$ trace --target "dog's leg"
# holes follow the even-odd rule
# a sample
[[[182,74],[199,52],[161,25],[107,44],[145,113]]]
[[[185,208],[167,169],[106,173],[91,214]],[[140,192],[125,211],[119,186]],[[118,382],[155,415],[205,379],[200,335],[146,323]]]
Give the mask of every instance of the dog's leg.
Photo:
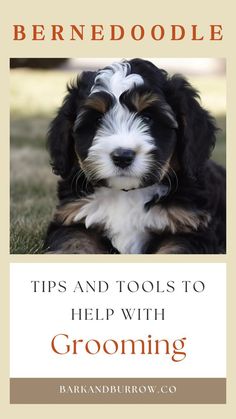
[[[99,231],[91,229],[92,230],[86,230],[84,226],[80,225],[67,226],[59,225],[51,223],[48,230],[46,239],[44,247],[45,253],[56,254],[54,253],[65,254],[108,254],[117,253],[108,240],[102,237],[101,233]]]
[[[156,254],[204,254],[225,253],[225,245],[226,244],[222,243],[222,249],[223,250],[219,251],[219,245],[215,236],[211,231],[206,232],[199,232],[186,234],[182,234],[159,236],[154,237],[148,249],[147,253]]]

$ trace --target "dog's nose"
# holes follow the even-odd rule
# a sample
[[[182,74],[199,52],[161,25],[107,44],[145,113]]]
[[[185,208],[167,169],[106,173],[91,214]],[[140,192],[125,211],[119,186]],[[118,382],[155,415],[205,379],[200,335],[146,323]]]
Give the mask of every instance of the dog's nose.
[[[135,157],[135,151],[131,149],[125,148],[116,148],[111,154],[112,159],[115,165],[119,167],[124,168],[128,167],[133,161]]]

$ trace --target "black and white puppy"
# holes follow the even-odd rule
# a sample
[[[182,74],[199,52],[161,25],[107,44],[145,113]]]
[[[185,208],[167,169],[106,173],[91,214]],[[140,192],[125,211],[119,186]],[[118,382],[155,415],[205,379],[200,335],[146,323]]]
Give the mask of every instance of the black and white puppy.
[[[45,243],[45,251],[49,253],[161,253],[225,253],[225,170],[209,159],[215,140],[216,129],[214,120],[207,111],[200,106],[196,90],[181,76],[169,77],[167,73],[145,60],[135,59],[116,63],[97,72],[84,72],[72,86],[68,87],[68,93],[49,131],[49,147],[54,173],[61,176],[58,188],[59,203],[52,222],[49,226]]]

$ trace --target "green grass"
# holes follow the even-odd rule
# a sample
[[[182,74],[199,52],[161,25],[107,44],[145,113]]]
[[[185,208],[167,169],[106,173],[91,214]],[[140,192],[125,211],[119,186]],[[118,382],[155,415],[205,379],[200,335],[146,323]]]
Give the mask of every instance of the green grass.
[[[32,147],[27,145],[18,147],[12,145],[11,152],[11,253],[40,253],[43,242],[43,237],[55,206],[56,201],[55,186],[56,186],[55,177],[51,174],[46,150],[38,148]]]
[[[52,174],[46,149],[45,142],[48,126],[63,98],[66,90],[66,83],[75,77],[75,73],[56,71],[36,71],[19,69],[11,71],[11,195],[11,233],[10,237],[11,253],[16,254],[41,253],[46,230],[56,204],[56,189],[57,177]],[[220,130],[218,134],[217,145],[212,158],[225,166],[225,80],[219,77],[213,78],[198,77],[190,80],[200,91],[203,105],[211,111],[216,118]]]

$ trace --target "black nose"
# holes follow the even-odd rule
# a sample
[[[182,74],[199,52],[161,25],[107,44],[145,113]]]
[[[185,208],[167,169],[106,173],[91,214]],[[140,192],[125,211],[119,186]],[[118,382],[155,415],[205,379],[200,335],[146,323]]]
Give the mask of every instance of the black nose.
[[[135,157],[135,151],[131,150],[133,149],[123,148],[116,148],[111,154],[112,159],[115,165],[119,167],[124,168],[128,167],[133,161]]]

